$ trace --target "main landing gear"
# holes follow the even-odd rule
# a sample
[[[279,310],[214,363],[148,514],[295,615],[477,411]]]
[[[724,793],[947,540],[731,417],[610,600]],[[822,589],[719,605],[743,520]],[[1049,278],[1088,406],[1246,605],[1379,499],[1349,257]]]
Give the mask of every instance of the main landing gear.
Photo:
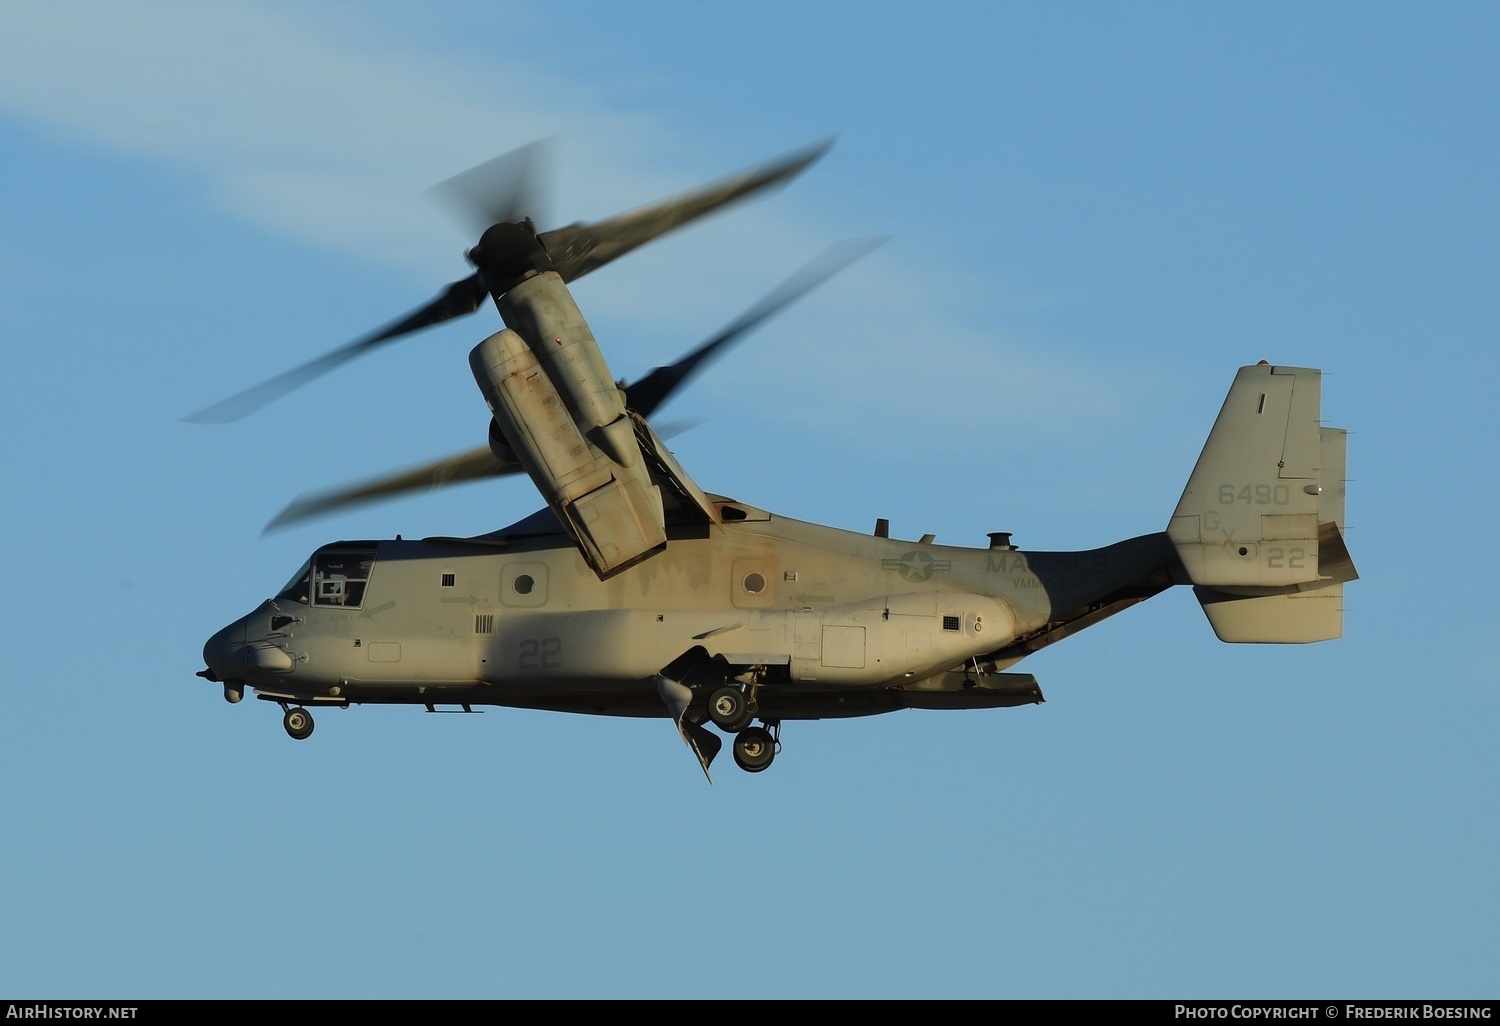
[[[296,740],[305,740],[312,734],[315,726],[312,716],[309,711],[301,707],[285,708],[283,726],[289,736]]]
[[[738,687],[724,686],[715,690],[709,697],[708,707],[710,718],[721,731],[730,734],[736,734],[748,727],[757,711],[757,702]]]
[[[769,767],[779,746],[779,741],[772,731],[756,726],[746,728],[735,735],[732,747],[734,760],[739,767],[747,772],[758,773]]]
[[[779,749],[779,723],[769,724],[770,728],[750,725],[758,710],[758,705],[752,693],[732,685],[726,685],[713,690],[708,699],[708,714],[714,725],[734,738],[732,747],[735,763],[746,772],[760,772],[769,767]]]

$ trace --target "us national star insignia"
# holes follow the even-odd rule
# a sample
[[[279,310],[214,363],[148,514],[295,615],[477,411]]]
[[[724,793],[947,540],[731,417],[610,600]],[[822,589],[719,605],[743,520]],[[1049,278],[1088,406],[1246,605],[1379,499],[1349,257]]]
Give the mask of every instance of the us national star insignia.
[[[939,560],[922,551],[914,550],[897,559],[886,559],[882,561],[882,569],[898,571],[905,580],[916,582],[928,580],[935,572],[951,570],[951,560]]]

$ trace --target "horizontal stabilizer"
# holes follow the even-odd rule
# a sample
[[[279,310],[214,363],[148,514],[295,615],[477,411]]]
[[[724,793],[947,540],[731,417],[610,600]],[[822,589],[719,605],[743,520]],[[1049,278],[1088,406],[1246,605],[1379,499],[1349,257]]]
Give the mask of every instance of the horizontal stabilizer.
[[[1307,590],[1279,590],[1271,594],[1251,596],[1230,594],[1204,587],[1195,587],[1194,592],[1220,641],[1234,643],[1307,643],[1334,639],[1342,637],[1343,585],[1338,583]]]

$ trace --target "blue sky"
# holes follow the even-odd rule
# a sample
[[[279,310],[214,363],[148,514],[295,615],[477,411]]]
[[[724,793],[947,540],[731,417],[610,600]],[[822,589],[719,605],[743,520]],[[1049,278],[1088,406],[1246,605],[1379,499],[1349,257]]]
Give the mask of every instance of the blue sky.
[[[702,1],[629,4],[12,4],[0,9],[0,338],[4,354],[5,715],[0,718],[0,993],[44,997],[1494,997],[1500,963],[1493,520],[1500,146],[1499,12],[1488,4],[747,4]],[[1324,368],[1324,419],[1350,429],[1348,541],[1364,579],[1348,587],[1343,640],[1295,648],[1220,645],[1188,592],[1166,594],[1027,661],[1049,699],[1039,708],[790,724],[772,770],[704,780],[669,724],[498,710],[467,718],[369,707],[322,714],[313,740],[291,743],[267,703],[226,704],[196,673],[204,639],[277,588],[318,543],[340,538],[482,533],[538,506],[524,479],[416,497],[260,535],[293,496],[479,444],[488,416],[464,361],[493,312],[428,332],[233,426],[185,425],[180,417],[400,315],[464,272],[465,237],[422,191],[459,170],[540,136],[557,140],[553,223],[607,216],[835,134],[834,150],[791,187],[633,254],[575,289],[617,375],[633,379],[707,337],[830,242],[888,232],[893,240],[742,344],[661,414],[700,424],[672,444],[703,487],[800,519],[976,546],[997,529],[1029,548],[1084,548],[1163,528],[1237,366],[1259,360]]]

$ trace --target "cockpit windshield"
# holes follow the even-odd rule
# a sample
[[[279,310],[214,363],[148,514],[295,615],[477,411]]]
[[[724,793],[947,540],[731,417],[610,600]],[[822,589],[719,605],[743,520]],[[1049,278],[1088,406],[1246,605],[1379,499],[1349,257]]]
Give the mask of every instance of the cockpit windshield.
[[[376,554],[375,549],[328,549],[317,552],[276,598],[307,604],[353,608],[361,606]]]
[[[311,568],[312,562],[310,558],[278,593],[275,598],[308,604],[311,591]]]

